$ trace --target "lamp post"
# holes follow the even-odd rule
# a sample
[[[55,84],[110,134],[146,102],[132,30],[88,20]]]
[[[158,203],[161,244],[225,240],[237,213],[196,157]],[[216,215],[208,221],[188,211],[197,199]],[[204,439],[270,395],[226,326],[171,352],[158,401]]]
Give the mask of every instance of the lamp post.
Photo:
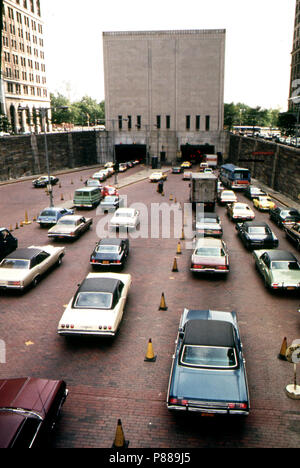
[[[48,150],[47,140],[46,121],[47,112],[50,110],[57,109],[63,109],[65,110],[69,108],[66,106],[60,106],[62,107],[44,108],[43,107],[39,108],[39,111],[44,131],[45,156],[46,162],[46,166],[48,178],[48,184],[47,188],[49,193],[50,207],[54,207],[53,200],[53,189],[51,184],[50,173],[50,168]],[[28,109],[19,105],[18,107],[18,111],[22,111]]]

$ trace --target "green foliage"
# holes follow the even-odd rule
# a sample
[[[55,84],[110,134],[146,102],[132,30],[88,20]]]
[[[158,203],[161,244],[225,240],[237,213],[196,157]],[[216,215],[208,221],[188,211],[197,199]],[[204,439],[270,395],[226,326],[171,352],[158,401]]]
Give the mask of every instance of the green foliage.
[[[235,103],[225,103],[224,106],[224,127],[230,130],[235,126],[254,126],[273,127],[277,127],[278,120],[279,110],[275,109],[262,109],[260,106],[253,108],[242,103],[233,104]]]
[[[104,101],[97,103],[97,101],[85,95],[81,100],[71,103],[66,97],[59,93],[57,95],[51,94],[51,107],[53,108],[52,115],[52,120],[53,124],[71,123],[75,125],[86,126],[91,126],[104,123],[105,115],[105,106]],[[63,107],[67,107],[69,109],[60,109]]]

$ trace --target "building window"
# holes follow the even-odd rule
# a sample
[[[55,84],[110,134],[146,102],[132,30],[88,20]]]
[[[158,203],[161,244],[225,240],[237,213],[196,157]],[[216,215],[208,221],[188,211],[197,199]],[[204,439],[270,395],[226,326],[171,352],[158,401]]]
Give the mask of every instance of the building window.
[[[139,115],[137,115],[137,122],[136,126],[139,131],[141,128],[141,116]]]
[[[118,124],[119,130],[122,130],[122,124],[123,118],[122,120],[122,115],[119,115],[118,118]]]
[[[186,118],[186,130],[190,130],[190,115],[187,115]]]
[[[166,128],[169,129],[170,129],[170,115],[167,115],[166,118]]]
[[[161,127],[161,117],[162,116],[158,115],[156,117],[156,125],[157,129],[160,129]]]
[[[129,115],[127,116],[128,120],[128,130],[131,130],[132,126],[132,119],[131,115]]]
[[[200,130],[200,115],[196,115],[196,130]]]
[[[208,114],[206,117],[205,123],[205,127],[206,131],[209,131],[210,129],[210,117]]]

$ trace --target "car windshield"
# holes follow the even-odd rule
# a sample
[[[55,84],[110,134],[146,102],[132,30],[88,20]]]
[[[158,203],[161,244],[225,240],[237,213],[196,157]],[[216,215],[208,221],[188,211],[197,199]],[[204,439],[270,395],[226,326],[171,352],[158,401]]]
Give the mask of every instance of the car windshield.
[[[45,210],[41,212],[40,216],[56,217],[56,212],[52,210]]]
[[[258,226],[254,227],[250,227],[248,228],[248,232],[251,234],[264,234],[266,233],[266,229],[265,227],[261,227]]]
[[[116,212],[115,215],[117,217],[133,217],[134,215],[134,213],[133,212],[129,212],[123,211],[121,212]]]
[[[120,251],[120,246],[116,245],[100,245],[96,248],[96,252],[99,253],[119,253]]]
[[[237,204],[235,205],[234,206],[234,210],[243,210],[248,209],[250,208],[246,205]]]
[[[29,269],[30,265],[30,261],[29,260],[17,259],[5,259],[1,262],[0,267],[0,268],[15,269]]]
[[[235,349],[231,347],[200,346],[198,345],[185,345],[182,352],[181,357],[181,364],[195,367],[199,367],[228,368],[233,368],[237,366],[237,361],[236,356]]]
[[[233,192],[229,191],[224,191],[223,193],[222,191],[222,196],[235,196]]]
[[[197,222],[202,223],[218,223],[218,220],[215,218],[207,218],[199,217],[197,220]]]
[[[284,270],[300,270],[300,266],[298,262],[294,261],[272,261],[271,264],[271,269]]]
[[[112,304],[112,294],[104,292],[80,292],[77,297],[75,304],[74,303],[75,308],[110,309]]]
[[[266,202],[264,201],[271,202],[271,199],[269,197],[261,196],[263,197],[259,197],[259,201],[262,202]]]
[[[74,225],[76,224],[75,220],[63,218],[61,218],[58,223],[60,225]]]
[[[220,257],[225,255],[224,251],[222,248],[216,247],[200,247],[195,250],[195,254],[200,256],[207,257]]]

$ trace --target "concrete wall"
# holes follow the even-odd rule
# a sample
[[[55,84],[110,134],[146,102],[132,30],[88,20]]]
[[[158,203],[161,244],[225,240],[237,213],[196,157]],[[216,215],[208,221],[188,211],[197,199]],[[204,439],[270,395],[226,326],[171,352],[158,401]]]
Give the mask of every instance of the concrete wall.
[[[229,135],[229,146],[227,162],[231,162],[241,167],[249,168],[253,177],[277,191],[288,196],[294,200],[299,202],[300,188],[300,150],[295,148],[255,138]]]

